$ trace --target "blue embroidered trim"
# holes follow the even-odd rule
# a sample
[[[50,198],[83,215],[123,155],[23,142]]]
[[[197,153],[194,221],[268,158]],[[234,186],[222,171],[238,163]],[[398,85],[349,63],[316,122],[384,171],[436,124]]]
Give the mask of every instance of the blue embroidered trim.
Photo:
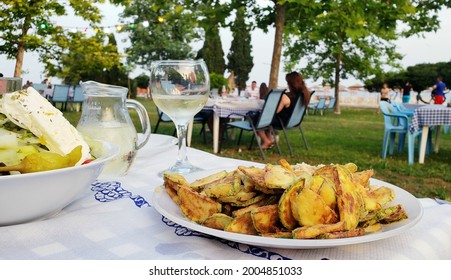
[[[176,235],[181,236],[194,236],[209,239],[216,240],[226,245],[243,253],[266,259],[271,260],[290,260],[290,258],[285,257],[277,253],[273,252],[257,247],[226,240],[199,232],[190,230],[190,229],[173,222],[162,215],[162,222],[168,226],[173,227]],[[103,182],[97,181],[91,184],[91,189],[95,194],[95,199],[100,202],[108,202],[127,197],[133,201],[137,207],[152,207],[141,195],[135,195],[121,187],[121,182],[113,181]]]
[[[273,252],[257,247],[223,239],[195,231],[193,231],[188,228],[179,225],[175,223],[163,216],[162,217],[162,222],[171,227],[175,228],[174,232],[179,236],[195,236],[204,238],[209,239],[216,240],[232,248],[240,251],[243,253],[270,260],[292,260],[277,253]]]
[[[108,202],[126,197],[130,198],[134,202],[136,206],[140,208],[144,206],[151,207],[149,203],[140,195],[135,196],[130,192],[122,188],[120,182],[113,181],[107,182],[101,182],[97,181],[91,184],[91,190],[95,192],[95,199],[100,202]]]

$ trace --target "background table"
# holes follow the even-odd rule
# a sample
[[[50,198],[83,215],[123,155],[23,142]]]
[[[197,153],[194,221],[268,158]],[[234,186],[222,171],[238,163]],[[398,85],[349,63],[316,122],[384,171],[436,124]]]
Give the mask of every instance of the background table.
[[[219,134],[220,118],[243,118],[248,112],[253,111],[259,111],[263,108],[264,100],[249,99],[241,98],[229,98],[221,99],[223,98],[213,99],[210,98],[207,103],[204,109],[210,109],[214,111],[213,120],[213,152],[218,154],[219,148]]]
[[[124,259],[139,260],[167,260],[171,259],[184,260],[245,260],[304,259],[320,260],[324,258],[349,260],[356,259],[363,260],[376,259],[380,260],[421,259],[451,259],[451,205],[440,205],[431,199],[420,199],[425,214],[418,224],[406,232],[390,238],[362,244],[323,249],[295,250],[257,247],[220,239],[196,232],[176,224],[162,216],[149,204],[154,188],[162,184],[162,178],[158,176],[158,172],[172,165],[177,155],[177,149],[174,137],[152,134],[148,144],[139,151],[136,159],[128,175],[111,181],[100,181],[87,188],[83,195],[62,211],[51,219],[19,225],[0,227],[0,259],[28,260],[41,259],[57,260],[61,259],[72,260],[82,259],[99,260]],[[238,165],[250,165],[254,163],[221,157],[201,151],[188,148],[188,156],[191,162],[206,169],[234,168]]]
[[[438,126],[436,133],[436,137],[434,147],[434,152],[438,153],[439,147],[439,137],[441,130],[441,125],[451,125],[451,107],[447,107],[443,105],[425,105],[415,109],[413,117],[412,116],[411,132],[417,131],[422,129],[422,135],[420,148],[419,163],[424,163],[427,142],[429,130],[430,126]]]

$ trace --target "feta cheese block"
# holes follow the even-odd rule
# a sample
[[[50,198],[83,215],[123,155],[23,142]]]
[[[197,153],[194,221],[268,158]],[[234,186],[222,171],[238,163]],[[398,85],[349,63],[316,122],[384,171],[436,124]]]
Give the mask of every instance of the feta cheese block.
[[[4,114],[12,122],[19,126],[28,130],[40,139],[41,144],[45,145],[51,152],[57,153],[63,156],[68,154],[76,147],[82,145],[82,156],[80,160],[76,165],[80,165],[86,160],[91,158],[89,146],[82,136],[75,127],[71,125],[67,119],[63,115],[61,111],[56,108],[33,88],[30,87],[25,90],[20,90],[15,92],[3,94],[0,100],[0,112]]]

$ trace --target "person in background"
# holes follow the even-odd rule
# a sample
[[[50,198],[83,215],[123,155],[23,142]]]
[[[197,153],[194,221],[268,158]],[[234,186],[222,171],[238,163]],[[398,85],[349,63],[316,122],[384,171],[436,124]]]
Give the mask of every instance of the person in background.
[[[434,97],[434,103],[437,104],[443,104],[445,100],[444,96],[444,92],[447,88],[445,83],[443,82],[443,78],[440,76],[438,76],[436,84],[432,87],[433,89],[433,93],[435,90]]]
[[[268,86],[264,82],[262,83],[261,84],[259,88],[259,98],[264,100],[268,94],[269,92]]]
[[[257,87],[257,83],[256,81],[252,81],[251,86],[246,89],[246,97],[248,97],[250,99],[258,99],[260,98],[259,93],[259,89]]]
[[[53,96],[53,88],[51,84],[48,84],[45,90],[44,91],[43,95],[47,100],[51,100]]]
[[[29,87],[33,86],[33,83],[32,82],[27,80],[27,82],[23,85],[22,89],[27,89]]]
[[[390,102],[389,96],[390,92],[390,88],[389,88],[387,83],[384,83],[381,89],[381,95],[380,100],[383,101]]]
[[[0,72],[0,77],[4,77],[5,76],[1,73]]]
[[[290,117],[295,106],[298,98],[303,97],[303,105],[307,106],[310,100],[310,92],[307,87],[305,83],[301,74],[294,71],[287,74],[286,79],[288,87],[288,90],[283,93],[276,112],[277,116],[281,119],[282,122],[286,123]],[[261,140],[261,145],[263,149],[267,149],[272,147],[274,142],[271,134],[269,130],[263,131],[264,130],[256,132]]]
[[[402,88],[401,91],[402,95],[402,99],[403,103],[409,103],[410,101],[410,94],[412,90],[412,86],[408,80]]]

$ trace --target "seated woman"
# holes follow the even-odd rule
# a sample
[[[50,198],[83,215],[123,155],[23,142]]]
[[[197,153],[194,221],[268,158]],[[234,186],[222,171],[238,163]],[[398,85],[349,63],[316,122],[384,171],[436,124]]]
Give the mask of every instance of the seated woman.
[[[288,87],[288,91],[285,91],[282,96],[279,104],[277,110],[277,115],[285,124],[290,117],[295,106],[296,102],[298,98],[303,97],[303,103],[306,107],[310,100],[310,92],[307,87],[300,73],[294,71],[286,75],[286,80]],[[274,141],[269,130],[262,131],[257,132],[261,140],[261,145],[263,149],[267,149],[273,147]]]

